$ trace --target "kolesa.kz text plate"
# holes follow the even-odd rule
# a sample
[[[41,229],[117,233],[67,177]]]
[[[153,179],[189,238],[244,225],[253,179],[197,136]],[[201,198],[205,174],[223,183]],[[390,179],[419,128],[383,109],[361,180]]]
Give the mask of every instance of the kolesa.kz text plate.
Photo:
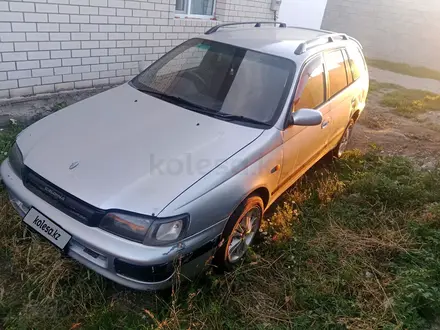
[[[71,235],[69,234],[34,208],[32,208],[27,214],[24,218],[23,221],[54,244],[60,248],[63,249],[67,244],[71,238]]]

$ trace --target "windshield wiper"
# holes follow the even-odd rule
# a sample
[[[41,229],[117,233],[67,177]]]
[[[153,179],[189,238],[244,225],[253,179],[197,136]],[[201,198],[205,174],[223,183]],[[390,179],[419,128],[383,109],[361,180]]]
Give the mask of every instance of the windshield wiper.
[[[139,91],[155,96],[163,100],[166,100],[172,102],[173,104],[182,105],[190,109],[191,110],[201,113],[209,115],[213,115],[216,113],[213,109],[203,106],[197,104],[183,98],[177,96],[171,95],[152,89],[147,88],[143,89],[138,88]]]
[[[269,127],[270,125],[266,123],[250,118],[238,115],[234,115],[225,113],[222,113],[208,107],[202,106],[180,97],[163,93],[153,89],[149,88],[138,88],[139,91],[158,97],[158,98],[172,102],[173,104],[182,105],[187,108],[194,111],[214,117],[229,121],[234,121],[245,122],[259,125],[263,125]]]
[[[238,115],[235,115],[224,113],[217,112],[213,114],[213,116],[227,120],[233,121],[237,121],[251,123],[259,125],[263,125],[269,127],[270,125],[264,122],[259,121],[254,119]]]

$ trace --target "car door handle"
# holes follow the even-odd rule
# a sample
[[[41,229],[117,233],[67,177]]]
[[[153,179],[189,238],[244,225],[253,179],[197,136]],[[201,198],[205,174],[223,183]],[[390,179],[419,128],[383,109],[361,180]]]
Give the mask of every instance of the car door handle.
[[[323,129],[327,127],[329,123],[329,121],[323,121],[321,124],[321,128]]]

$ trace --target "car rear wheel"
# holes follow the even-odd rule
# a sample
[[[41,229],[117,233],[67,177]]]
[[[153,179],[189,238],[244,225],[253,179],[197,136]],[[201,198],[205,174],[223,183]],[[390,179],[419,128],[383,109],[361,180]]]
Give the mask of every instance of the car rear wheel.
[[[341,139],[336,147],[332,151],[332,156],[336,158],[341,158],[344,153],[346,150],[350,140],[354,126],[355,122],[352,118],[350,121]]]
[[[242,260],[253,241],[259,230],[263,216],[264,206],[262,199],[258,196],[253,195],[247,198],[236,210],[229,219],[225,227],[222,237],[223,243],[214,256],[214,264],[221,270],[230,270],[238,263]]]

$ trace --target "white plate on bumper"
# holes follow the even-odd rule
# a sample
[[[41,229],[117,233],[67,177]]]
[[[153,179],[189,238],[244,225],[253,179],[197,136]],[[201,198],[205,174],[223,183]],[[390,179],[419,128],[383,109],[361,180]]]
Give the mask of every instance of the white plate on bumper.
[[[69,234],[34,208],[31,209],[24,218],[23,221],[28,225],[46,238],[58,247],[62,249],[65,247],[71,238],[71,235]]]

